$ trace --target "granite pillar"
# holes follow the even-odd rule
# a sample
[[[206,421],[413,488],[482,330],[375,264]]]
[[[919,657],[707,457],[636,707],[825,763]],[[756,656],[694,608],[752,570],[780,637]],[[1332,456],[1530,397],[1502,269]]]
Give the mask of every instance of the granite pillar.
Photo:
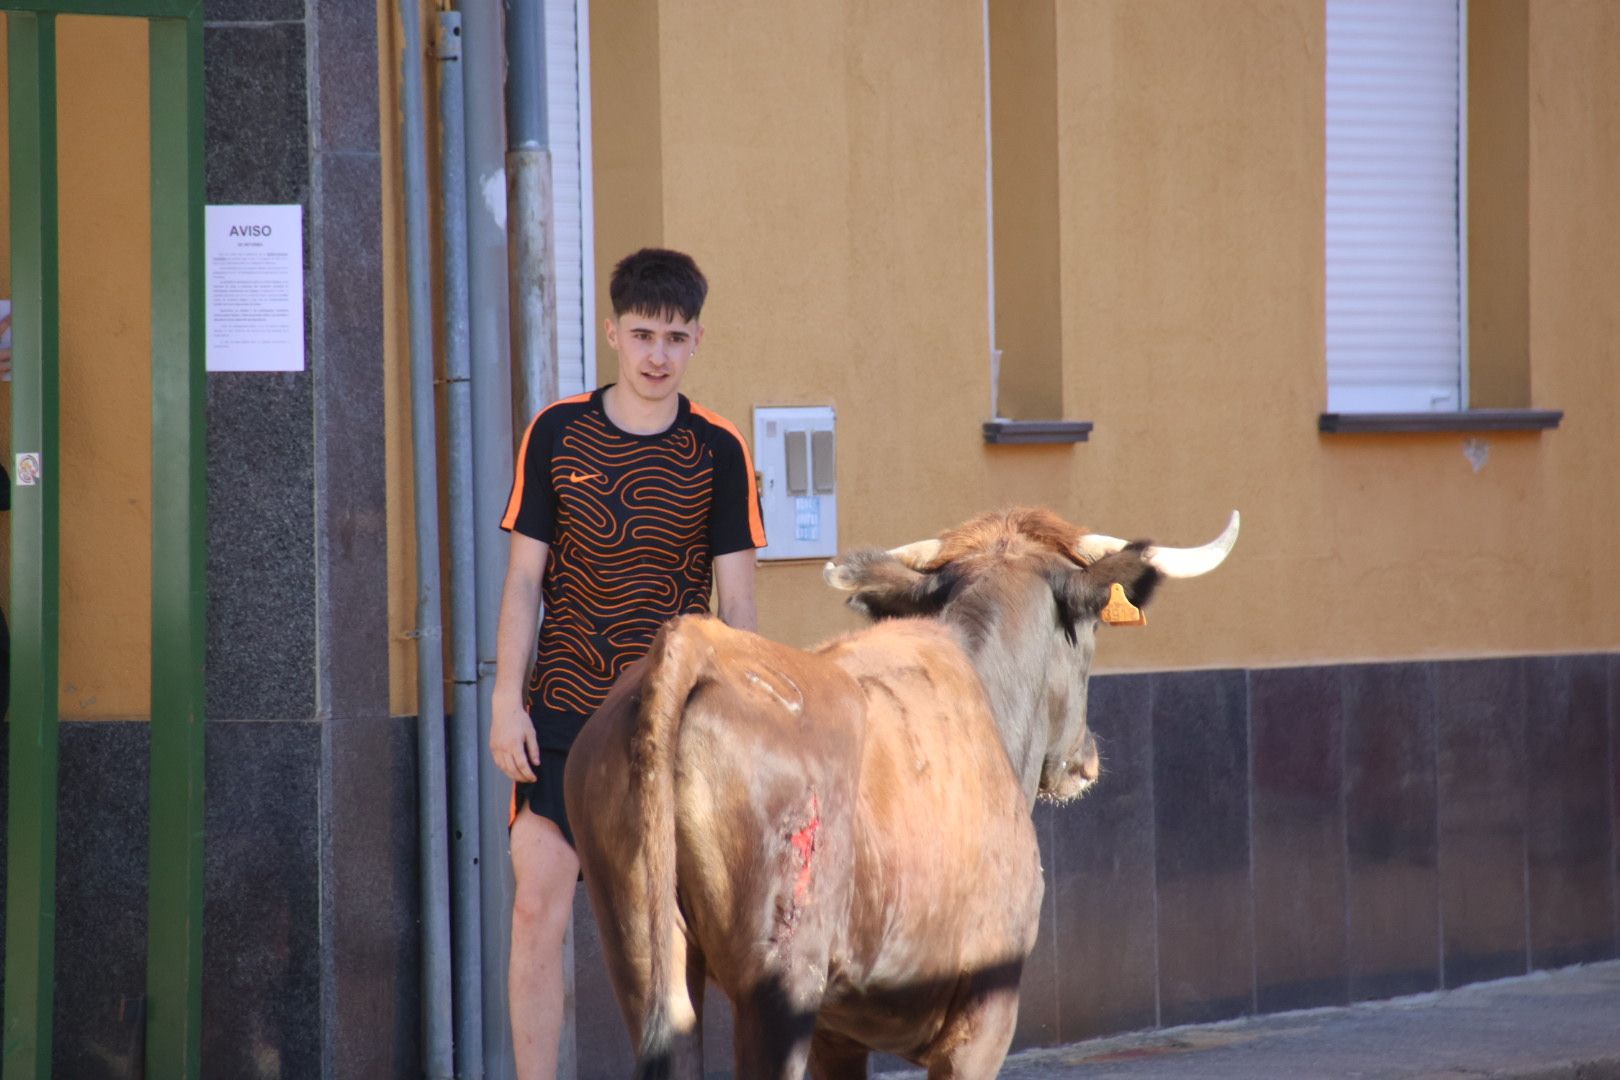
[[[287,1076],[384,1077],[413,1074],[419,1069],[415,721],[389,716],[383,368],[381,171],[376,6],[332,0],[209,0],[206,6],[207,197],[210,203],[298,203],[304,210],[307,369],[298,373],[209,375],[210,612],[208,674],[209,753],[236,743],[280,788],[276,806],[244,804],[237,786],[210,789],[205,983],[216,1006],[205,1018],[205,1070],[223,1077],[277,1065]],[[291,838],[273,861],[236,833],[272,811]]]
[[[208,625],[204,968],[204,1075],[222,1077],[246,1074],[262,1065],[321,1066],[320,992],[319,733],[317,722],[312,406],[313,382],[308,369],[289,373],[211,373],[208,378]],[[210,204],[300,204],[304,209],[306,328],[309,324],[308,261],[312,248],[307,63],[309,41],[301,4],[211,3],[205,10],[206,197]],[[240,791],[218,774],[225,749],[244,749],[266,786]],[[252,829],[267,814],[300,841],[255,847]],[[289,1018],[280,1003],[289,999],[314,1003],[304,1015]],[[307,957],[294,956],[295,940]]]

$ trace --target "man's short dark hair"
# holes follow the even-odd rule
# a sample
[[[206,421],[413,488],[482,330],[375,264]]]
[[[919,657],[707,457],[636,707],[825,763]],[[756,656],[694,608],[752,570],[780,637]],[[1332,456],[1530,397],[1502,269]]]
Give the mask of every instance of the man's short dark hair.
[[[677,315],[684,321],[695,321],[699,316],[706,298],[708,283],[692,257],[681,252],[657,248],[644,248],[620,260],[610,278],[609,291],[615,318],[630,312],[650,318],[670,318]]]

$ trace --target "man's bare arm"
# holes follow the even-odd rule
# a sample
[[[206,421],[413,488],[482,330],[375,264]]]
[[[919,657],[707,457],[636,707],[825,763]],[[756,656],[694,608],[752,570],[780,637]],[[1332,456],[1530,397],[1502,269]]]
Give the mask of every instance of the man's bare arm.
[[[524,684],[533,658],[541,599],[541,588],[549,551],[548,545],[514,531],[511,535],[510,553],[499,614],[495,681],[493,690],[490,750],[496,766],[513,781],[533,782],[536,778],[533,770],[539,763],[539,751],[532,724],[523,703]]]
[[[757,631],[757,613],[755,595],[756,553],[752,548],[719,556],[714,561],[714,566],[719,616],[728,625],[738,629]]]

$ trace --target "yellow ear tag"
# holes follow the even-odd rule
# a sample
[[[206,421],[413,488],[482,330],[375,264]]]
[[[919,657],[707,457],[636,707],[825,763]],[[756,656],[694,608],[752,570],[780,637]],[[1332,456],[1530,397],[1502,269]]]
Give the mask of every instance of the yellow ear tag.
[[[1146,626],[1145,614],[1128,600],[1121,585],[1118,582],[1111,584],[1109,601],[1100,614],[1102,621],[1114,626]]]

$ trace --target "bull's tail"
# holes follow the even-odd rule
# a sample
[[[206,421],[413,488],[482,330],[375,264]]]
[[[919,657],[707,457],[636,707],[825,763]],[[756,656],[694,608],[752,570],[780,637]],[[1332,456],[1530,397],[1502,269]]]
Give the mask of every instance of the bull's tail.
[[[643,689],[643,701],[633,737],[631,790],[637,801],[637,818],[647,902],[649,965],[646,1003],[635,1080],[660,1080],[673,1074],[676,1038],[693,1030],[697,1016],[687,987],[685,941],[677,926],[675,755],[682,715],[688,699],[701,680],[709,651],[703,639],[701,621],[681,618],[666,625],[654,641]]]

